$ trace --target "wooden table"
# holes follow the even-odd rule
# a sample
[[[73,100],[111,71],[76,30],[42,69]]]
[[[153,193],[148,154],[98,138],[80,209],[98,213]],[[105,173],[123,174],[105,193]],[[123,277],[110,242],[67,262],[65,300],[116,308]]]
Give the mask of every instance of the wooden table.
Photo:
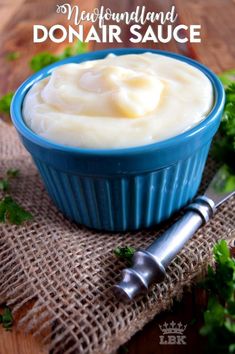
[[[31,72],[28,66],[28,62],[32,55],[43,50],[59,52],[63,46],[49,42],[38,44],[32,44],[32,26],[36,23],[47,25],[58,23],[65,24],[65,18],[55,13],[56,4],[63,4],[65,1],[53,0],[0,0],[0,12],[1,16],[0,27],[0,40],[1,44],[0,59],[0,91],[1,95],[16,88]],[[174,0],[179,15],[178,23],[191,24],[200,24],[202,28],[202,43],[180,47],[174,43],[159,45],[150,43],[145,47],[158,48],[176,51],[197,59],[208,66],[217,73],[221,71],[235,67],[235,45],[234,41],[235,25],[235,0]],[[179,353],[199,353],[205,341],[197,334],[202,318],[200,311],[201,307],[205,305],[205,301],[201,292],[194,289],[191,294],[186,294],[181,303],[174,306],[171,312],[160,314],[141,331],[132,338],[125,348],[120,348],[119,352],[125,352],[128,347],[128,354]],[[39,343],[30,335],[25,336],[22,332],[18,332],[13,328],[12,332],[7,332],[0,327],[0,354],[49,354],[47,348],[41,348]],[[70,2],[79,4],[82,9],[91,11],[94,7],[102,5],[106,6],[117,12],[133,10],[138,5],[145,5],[147,10],[158,11],[169,9],[172,4],[170,0],[118,0],[81,0]],[[172,321],[187,324],[187,346],[169,346],[159,345],[159,324]],[[134,46],[128,40],[129,33],[128,27],[122,28],[124,35],[124,42],[120,45],[113,44],[112,46]],[[6,54],[13,51],[20,51],[20,58],[11,62],[6,60]],[[106,44],[96,44],[91,46],[91,49],[99,49],[110,46]],[[27,310],[27,306],[23,311]]]

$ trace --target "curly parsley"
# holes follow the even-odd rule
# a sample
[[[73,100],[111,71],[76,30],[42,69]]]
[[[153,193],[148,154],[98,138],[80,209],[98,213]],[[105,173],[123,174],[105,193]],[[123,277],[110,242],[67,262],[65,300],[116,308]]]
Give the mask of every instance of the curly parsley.
[[[133,256],[136,251],[135,248],[128,246],[124,246],[126,247],[119,247],[115,248],[113,252],[114,252],[115,256],[123,260],[125,260],[129,263],[127,264],[131,264],[131,261]]]
[[[62,53],[57,55],[53,54],[49,52],[42,52],[37,54],[31,59],[30,64],[31,69],[35,72],[36,72],[48,65],[52,64],[58,61],[75,55],[80,54],[87,52],[88,48],[87,49],[87,44],[79,41],[72,46],[66,47]]]
[[[9,196],[5,196],[0,202],[0,222],[5,224],[8,220],[11,224],[19,225],[26,221],[27,221],[32,219],[32,215],[31,213],[27,211],[16,202]]]
[[[225,91],[226,95],[226,99],[224,111],[221,122],[219,130],[217,134],[212,148],[212,152],[216,159],[221,162],[228,164],[231,168],[235,169],[235,81],[228,81],[234,77],[232,76],[227,76],[223,78],[223,82],[226,82]],[[224,76],[222,74],[221,78]],[[235,69],[234,74],[235,76]]]
[[[6,94],[0,98],[0,113],[10,114],[10,107],[12,99],[14,94],[13,92],[10,92]]]
[[[4,178],[0,179],[0,191],[4,191],[5,192],[9,190],[10,186],[10,180],[18,176],[20,172],[18,169],[9,169],[8,171],[7,169],[6,176]]]
[[[24,222],[32,219],[32,215],[31,213],[27,211],[14,200],[10,195],[6,195],[5,191],[6,192],[9,192],[11,179],[15,178],[19,175],[20,171],[17,169],[10,169],[6,172],[6,176],[2,179],[0,179],[0,191],[4,192],[3,193],[3,197],[0,200],[0,223],[4,223],[9,222],[12,224],[20,225]]]
[[[201,328],[200,333],[208,338],[208,352],[213,353],[227,354],[228,353],[235,353],[235,260],[231,257],[229,249],[225,240],[223,240],[216,244],[213,251],[216,264],[215,270],[210,265],[208,268],[208,274],[204,284],[205,289],[208,291],[209,297],[207,308],[204,314],[204,326]]]
[[[9,307],[5,306],[4,305],[2,314],[0,314],[0,324],[2,324],[2,327],[7,331],[11,330],[13,323],[13,316],[11,311]]]

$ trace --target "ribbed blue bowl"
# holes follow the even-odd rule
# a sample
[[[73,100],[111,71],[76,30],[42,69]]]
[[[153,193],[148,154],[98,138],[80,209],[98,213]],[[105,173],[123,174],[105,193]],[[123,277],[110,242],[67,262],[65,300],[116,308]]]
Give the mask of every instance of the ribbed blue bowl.
[[[13,122],[25,147],[30,153],[39,171],[46,188],[52,199],[62,213],[72,220],[95,229],[114,231],[134,230],[155,225],[166,219],[192,199],[198,190],[211,141],[218,128],[224,104],[224,92],[223,87],[216,75],[204,66],[190,59],[180,55],[164,51],[144,49],[110,49],[102,51],[98,51],[69,58],[47,67],[32,76],[21,85],[14,96],[11,108],[11,113]],[[22,116],[22,104],[26,93],[33,84],[49,75],[55,67],[66,63],[79,62],[103,58],[110,53],[118,55],[133,54],[139,54],[147,51],[175,58],[194,66],[206,74],[213,84],[215,101],[214,106],[208,117],[195,127],[175,137],[149,145],[131,148],[113,149],[89,149],[69,147],[51,142],[37,135],[26,126]]]

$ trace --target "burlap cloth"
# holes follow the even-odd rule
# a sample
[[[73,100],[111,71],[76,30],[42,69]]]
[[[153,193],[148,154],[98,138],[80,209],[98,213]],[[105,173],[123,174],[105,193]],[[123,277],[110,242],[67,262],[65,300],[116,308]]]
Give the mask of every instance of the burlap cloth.
[[[185,286],[190,286],[198,275],[202,273],[212,259],[211,252],[213,244],[219,239],[228,237],[235,228],[235,199],[233,198],[220,208],[215,217],[203,228],[195,236],[187,245],[169,268],[167,279],[164,283],[153,286],[148,295],[130,305],[119,302],[114,298],[111,288],[120,279],[120,271],[126,264],[113,256],[113,249],[118,246],[130,245],[137,248],[146,247],[175,219],[173,218],[166,224],[151,230],[122,234],[108,234],[96,232],[69,222],[57,210],[49,198],[33,165],[29,156],[22,147],[13,128],[0,122],[0,177],[10,168],[19,168],[21,172],[20,177],[12,181],[12,193],[15,199],[35,215],[33,221],[21,226],[0,224],[0,301],[7,301],[15,312],[30,300],[35,299],[31,308],[20,321],[26,330],[42,337],[43,342],[48,344],[53,353],[86,353],[110,353],[116,349],[158,313],[171,305],[174,298],[180,297]],[[204,186],[214,173],[212,165],[208,163],[204,176]]]

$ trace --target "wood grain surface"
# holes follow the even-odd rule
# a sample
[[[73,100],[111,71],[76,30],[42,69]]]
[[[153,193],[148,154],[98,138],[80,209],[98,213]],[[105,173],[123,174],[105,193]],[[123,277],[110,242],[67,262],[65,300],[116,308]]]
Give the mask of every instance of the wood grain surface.
[[[148,44],[144,47],[159,48],[183,53],[200,61],[208,66],[217,73],[221,71],[235,67],[235,45],[234,41],[235,25],[235,2],[231,0],[164,0],[85,0],[75,1],[71,0],[70,3],[78,4],[82,9],[91,11],[96,7],[103,5],[110,8],[114,11],[133,11],[137,5],[145,5],[148,11],[157,11],[166,10],[174,3],[179,14],[178,23],[191,24],[200,24],[202,28],[202,42],[199,44],[180,46],[174,42],[164,45]],[[60,45],[50,42],[39,44],[32,44],[32,25],[37,24],[52,25],[56,23],[66,24],[65,18],[55,12],[56,4],[63,4],[65,1],[53,0],[0,0],[0,41],[1,45],[0,52],[0,95],[4,94],[9,91],[14,91],[19,85],[31,72],[28,62],[35,53],[46,50],[59,53],[66,44]],[[205,342],[197,333],[202,320],[201,309],[205,304],[204,293],[194,289],[192,293],[185,295],[182,302],[174,306],[171,312],[160,314],[128,342],[125,347],[120,348],[119,353],[125,353],[127,348],[129,354],[151,354],[160,353],[164,354],[191,353],[201,353]],[[42,348],[37,340],[29,335],[24,335],[23,331],[17,332],[14,326],[12,332],[7,332],[0,327],[0,354],[49,354],[47,348]],[[187,346],[169,346],[159,345],[159,324],[172,321],[187,324]],[[126,25],[122,30],[124,43],[116,45],[102,44],[93,44],[90,50],[113,46],[135,46],[128,41],[129,29]],[[11,62],[6,60],[6,54],[14,51],[20,52],[20,58]],[[17,316],[15,323],[21,317],[22,311]],[[88,23],[86,29],[90,28]],[[27,311],[27,307],[23,311]]]

